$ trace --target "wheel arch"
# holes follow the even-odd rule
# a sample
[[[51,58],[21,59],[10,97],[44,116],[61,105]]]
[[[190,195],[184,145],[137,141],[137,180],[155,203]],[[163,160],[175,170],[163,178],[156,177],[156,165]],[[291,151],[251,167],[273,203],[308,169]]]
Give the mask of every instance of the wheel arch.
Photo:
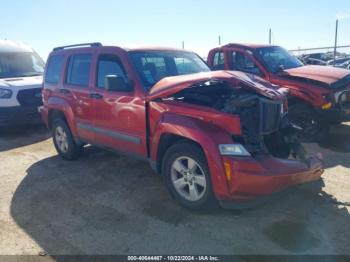
[[[170,114],[164,114],[160,123],[158,123],[152,136],[151,145],[151,161],[155,164],[153,165],[159,173],[161,172],[161,168],[164,158],[164,154],[169,147],[173,144],[182,141],[186,141],[200,147],[203,153],[209,169],[215,194],[218,198],[228,195],[228,186],[225,175],[222,156],[219,154],[218,144],[225,144],[232,143],[232,137],[226,131],[219,127],[205,121],[185,116]]]
[[[59,98],[54,97],[50,99],[49,100],[47,105],[48,109],[48,117],[47,121],[49,129],[53,128],[52,127],[52,122],[55,117],[57,117],[65,120],[69,127],[74,137],[76,137],[77,133],[76,127],[74,119],[74,114],[72,109],[70,105],[64,100]]]
[[[309,101],[303,99],[299,97],[294,96],[290,96],[288,99],[288,107],[291,107],[297,104],[301,104],[309,107],[312,108],[312,106]]]
[[[66,123],[67,121],[66,117],[64,113],[64,112],[60,111],[62,110],[54,109],[50,109],[48,113],[48,126],[51,131],[52,127],[52,126],[54,119],[58,118],[63,119]]]
[[[162,172],[162,165],[165,153],[172,145],[182,142],[192,144],[198,147],[202,152],[204,156],[206,156],[202,147],[198,142],[186,137],[179,135],[171,133],[163,133],[160,138],[159,143],[157,150],[157,155],[156,164],[157,172],[160,173]]]

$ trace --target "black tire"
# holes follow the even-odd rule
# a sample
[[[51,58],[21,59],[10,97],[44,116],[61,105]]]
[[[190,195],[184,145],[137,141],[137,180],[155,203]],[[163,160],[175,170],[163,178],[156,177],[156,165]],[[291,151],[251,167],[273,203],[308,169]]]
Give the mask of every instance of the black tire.
[[[188,142],[180,142],[173,145],[167,150],[163,159],[162,168],[162,175],[165,181],[167,187],[172,196],[183,206],[190,209],[195,210],[205,210],[212,207],[217,206],[215,198],[213,192],[211,180],[209,171],[206,159],[200,147]],[[205,179],[206,185],[201,192],[199,190],[201,187],[197,185],[193,185],[197,188],[196,190],[202,197],[196,201],[192,201],[185,198],[175,189],[172,178],[172,168],[175,161],[182,158],[189,158],[194,160],[199,166],[198,173],[203,173]],[[188,190],[190,190],[190,185],[188,185]],[[182,175],[178,173],[180,176]]]
[[[289,107],[289,118],[292,123],[302,128],[302,130],[300,134],[300,138],[302,142],[319,142],[325,139],[328,135],[330,126],[326,121],[322,120],[312,107],[308,106],[304,104],[297,103]]]
[[[80,156],[83,150],[83,146],[78,144],[75,142],[72,134],[68,125],[65,120],[64,120],[60,118],[57,118],[53,120],[52,129],[52,136],[54,145],[58,153],[63,159],[68,160],[70,161],[75,160]],[[57,134],[58,130],[63,130],[66,135],[66,139],[67,149],[64,151],[60,145],[60,142],[56,134]]]

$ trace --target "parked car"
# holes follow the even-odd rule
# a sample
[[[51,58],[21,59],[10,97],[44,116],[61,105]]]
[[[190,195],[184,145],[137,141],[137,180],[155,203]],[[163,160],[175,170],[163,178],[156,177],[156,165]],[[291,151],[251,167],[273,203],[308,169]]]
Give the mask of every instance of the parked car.
[[[45,71],[43,97],[44,104],[41,110],[45,122],[52,133],[55,148],[61,157],[68,160],[76,159],[81,153],[85,144],[91,144],[119,152],[123,152],[148,161],[155,170],[162,175],[170,192],[180,204],[190,208],[199,208],[209,205],[217,200],[225,207],[271,194],[290,186],[320,179],[323,170],[320,160],[316,157],[306,158],[299,142],[295,140],[295,130],[286,117],[286,111],[283,106],[285,99],[285,89],[280,89],[261,79],[249,76],[241,72],[212,72],[198,55],[192,52],[182,50],[161,48],[143,48],[125,49],[113,46],[103,46],[99,43],[94,43],[54,48],[49,57]],[[290,154],[296,159],[287,159]]]
[[[44,62],[36,52],[30,47],[24,44],[18,42],[6,40],[0,40],[0,126],[6,126],[10,125],[32,123],[41,121],[40,115],[37,108],[42,105],[42,98],[41,94],[42,84],[42,76],[44,69]]]
[[[350,61],[350,57],[348,56],[344,57],[336,58],[335,61],[335,65],[334,63],[334,59],[328,61],[327,64],[327,65],[332,66],[343,68],[347,68],[348,64],[349,66]]]
[[[310,65],[320,65],[324,66],[327,65],[327,62],[323,61],[323,60],[307,57],[300,60],[305,64]]]
[[[303,129],[302,138],[307,141],[317,141],[326,137],[330,124],[336,124],[350,120],[350,73],[348,70],[324,66],[306,66],[280,46],[258,45],[229,44],[224,46],[212,49],[209,53],[208,58],[208,64],[214,70],[236,70],[245,72],[259,76],[270,82],[290,89],[290,95],[288,100],[289,106],[289,116],[292,122]]]
[[[304,59],[313,59],[320,60],[326,62],[331,59],[333,58],[333,53],[313,53],[309,54],[305,54],[301,56]]]

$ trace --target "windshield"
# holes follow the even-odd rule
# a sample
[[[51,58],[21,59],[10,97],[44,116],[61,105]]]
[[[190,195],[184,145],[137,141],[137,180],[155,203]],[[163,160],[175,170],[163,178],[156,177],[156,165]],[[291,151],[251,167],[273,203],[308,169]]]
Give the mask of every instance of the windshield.
[[[261,48],[257,49],[257,54],[260,59],[261,60],[265,63],[269,72],[273,73],[277,73],[283,70],[288,69],[294,68],[298,67],[303,66],[303,63],[295,57],[291,55],[288,51],[280,47],[263,47],[265,48]]]
[[[164,77],[182,75],[202,72],[206,72],[210,71],[210,70],[203,60],[197,55],[194,53],[182,51],[134,51],[130,52],[131,58],[144,85],[146,91],[148,90],[156,83]]]
[[[42,75],[44,71],[44,62],[36,53],[32,52],[19,52],[1,53],[0,51],[0,78],[5,78],[22,77]]]

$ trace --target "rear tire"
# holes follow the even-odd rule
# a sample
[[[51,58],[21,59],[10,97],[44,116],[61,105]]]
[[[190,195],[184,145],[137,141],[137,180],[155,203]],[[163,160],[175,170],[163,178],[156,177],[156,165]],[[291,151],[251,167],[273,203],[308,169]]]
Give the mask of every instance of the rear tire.
[[[326,138],[329,132],[329,123],[321,119],[314,110],[314,109],[308,106],[303,104],[298,103],[293,105],[289,107],[289,118],[292,123],[304,129],[301,131],[300,138],[302,142],[319,142]]]
[[[165,181],[167,187],[173,197],[184,207],[196,210],[202,210],[211,207],[215,202],[210,175],[206,159],[200,147],[187,142],[179,142],[170,147],[165,154],[162,165],[162,175]]]
[[[68,125],[67,124],[64,120],[60,118],[57,118],[53,120],[52,131],[53,142],[56,149],[58,153],[63,159],[71,161],[77,159],[81,154],[83,149],[83,145],[78,145],[74,140],[73,136]]]

